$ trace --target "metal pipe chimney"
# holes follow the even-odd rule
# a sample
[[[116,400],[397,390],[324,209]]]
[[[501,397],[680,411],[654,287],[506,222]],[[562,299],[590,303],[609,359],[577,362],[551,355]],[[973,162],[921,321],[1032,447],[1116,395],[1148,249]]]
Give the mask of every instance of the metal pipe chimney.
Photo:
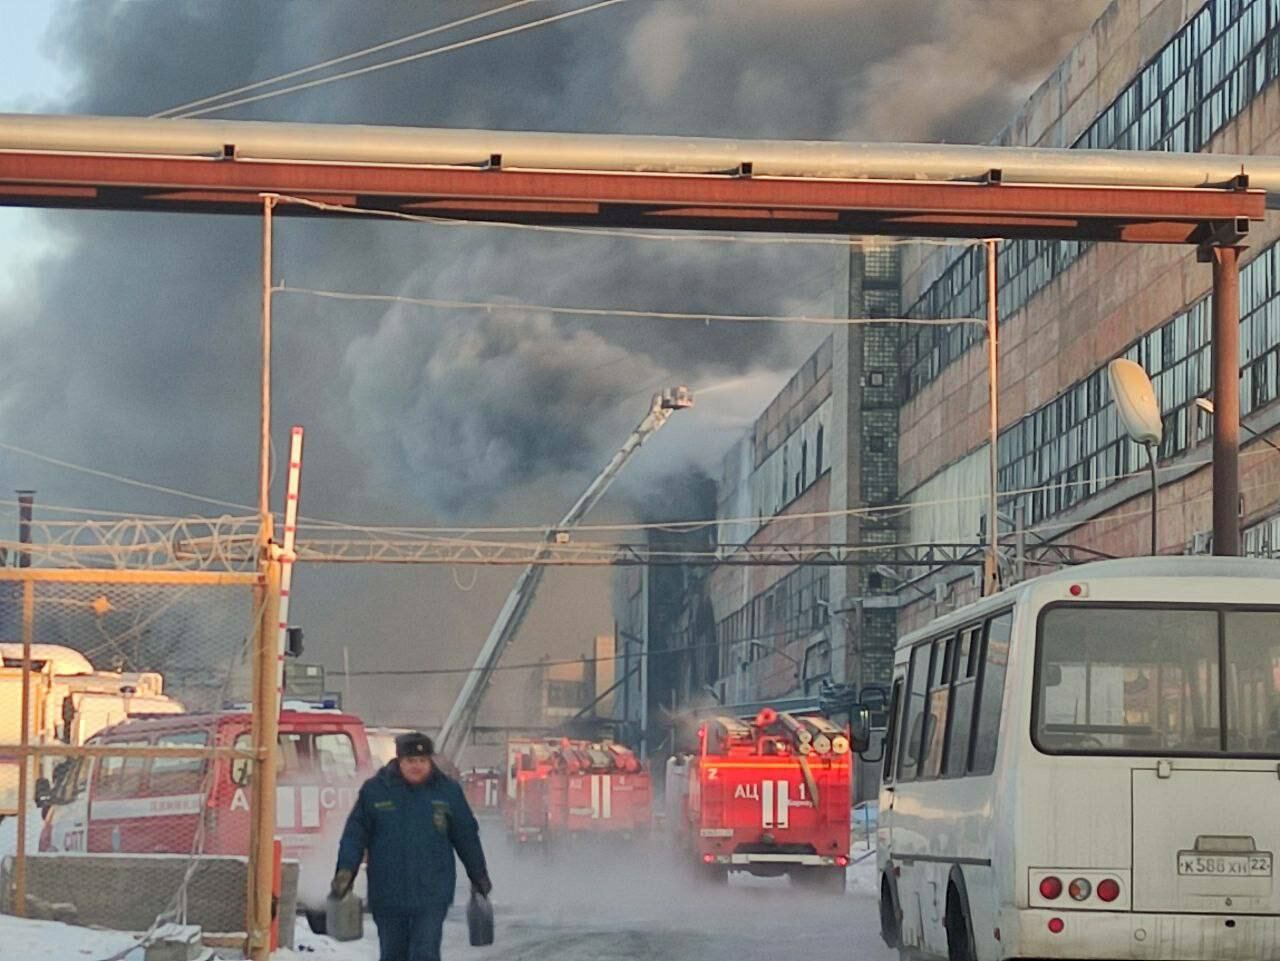
[[[35,491],[31,490],[17,490],[19,516],[18,531],[18,540],[20,544],[27,545],[32,544],[32,529],[33,511]],[[31,551],[23,549],[18,554],[18,567],[28,569],[31,565]]]

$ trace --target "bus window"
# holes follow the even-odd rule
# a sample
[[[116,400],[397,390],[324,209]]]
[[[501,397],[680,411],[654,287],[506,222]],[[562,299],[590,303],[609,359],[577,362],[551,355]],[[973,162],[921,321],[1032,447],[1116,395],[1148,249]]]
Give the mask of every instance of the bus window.
[[[151,794],[186,794],[200,791],[205,762],[203,758],[153,758],[149,779],[149,789]],[[204,731],[196,731],[161,735],[156,742],[158,747],[205,748],[209,739]]]
[[[950,664],[955,644],[953,636],[935,640],[932,646],[931,682],[928,697],[928,709],[919,774],[923,778],[937,777],[941,771],[950,691]]]
[[[1220,753],[1221,748],[1219,681],[1219,612],[1205,609],[1078,606],[1049,609],[1041,619],[1037,672],[1036,744],[1046,750],[1067,753]]]
[[[955,660],[951,696],[951,716],[948,726],[944,770],[945,777],[965,776],[969,768],[978,663],[976,652],[981,650],[981,627],[973,627],[962,632]]]
[[[1225,639],[1227,691],[1227,748],[1229,752],[1280,755],[1280,612],[1230,612],[1225,615]]]
[[[990,619],[986,627],[984,649],[978,686],[978,703],[969,773],[977,775],[991,774],[994,769],[1010,643],[1013,611],[1007,611]]]
[[[888,724],[885,735],[884,746],[884,759],[882,771],[882,781],[889,782],[893,781],[894,764],[896,753],[895,749],[898,731],[901,723],[900,715],[904,678],[900,676],[895,679],[892,690]]]
[[[930,645],[922,644],[912,649],[906,698],[901,712],[904,722],[902,726],[902,740],[899,748],[898,781],[907,781],[916,779],[922,741],[930,660]]]

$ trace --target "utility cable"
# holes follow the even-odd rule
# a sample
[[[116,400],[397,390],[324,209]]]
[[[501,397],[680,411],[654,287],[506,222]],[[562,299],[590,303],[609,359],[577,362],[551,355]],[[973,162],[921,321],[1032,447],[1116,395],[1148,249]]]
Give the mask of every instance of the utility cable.
[[[411,42],[527,5],[538,0],[517,0],[502,6],[378,44],[324,61],[231,89],[158,112],[151,115],[153,119],[169,117],[198,107],[320,70]]]
[[[187,491],[155,484],[129,477],[76,464],[11,444],[0,442],[0,449],[8,450],[54,466],[172,496],[180,497],[217,506],[246,511],[254,510],[247,505],[212,498]]]
[[[328,290],[280,284],[272,288],[273,293],[311,296],[323,299],[401,304],[451,310],[477,310],[489,313],[506,310],[567,316],[669,320],[706,323],[716,322],[797,324],[839,326],[900,325],[930,326],[985,325],[985,320],[974,318],[961,318],[941,320],[914,318],[845,318],[830,316],[790,315],[755,315],[712,313],[693,313],[612,308],[548,306],[517,302],[477,301],[410,297],[401,295]]]
[[[982,245],[984,241],[965,238],[899,237],[878,237],[871,239],[860,237],[801,236],[778,234],[756,235],[691,231],[651,232],[634,228],[582,227],[497,221],[483,221],[406,213],[402,211],[338,204],[282,194],[274,195],[278,204],[297,204],[320,211],[345,215],[358,215],[438,226],[484,228],[602,237],[617,237],[637,240],[679,243],[728,243],[746,245],[787,245],[878,248],[914,245],[967,248]]]
[[[176,118],[188,119],[245,105],[367,74],[523,32],[615,5],[627,0],[600,0],[588,6],[545,17],[471,38],[328,76],[287,86],[282,88],[176,114]]]

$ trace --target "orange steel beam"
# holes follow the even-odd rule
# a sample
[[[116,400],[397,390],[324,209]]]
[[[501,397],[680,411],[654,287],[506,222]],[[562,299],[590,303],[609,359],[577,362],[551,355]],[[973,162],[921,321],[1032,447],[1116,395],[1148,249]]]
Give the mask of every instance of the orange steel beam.
[[[617,227],[986,238],[993,237],[1192,244],[1209,241],[1224,229],[1242,233],[1265,213],[1265,193],[1236,187],[1162,188],[915,181],[834,180],[707,174],[612,173],[275,161],[191,157],[0,151],[0,205],[261,215],[261,193],[291,195],[334,204],[468,220]],[[318,210],[282,203],[279,215],[318,215]]]

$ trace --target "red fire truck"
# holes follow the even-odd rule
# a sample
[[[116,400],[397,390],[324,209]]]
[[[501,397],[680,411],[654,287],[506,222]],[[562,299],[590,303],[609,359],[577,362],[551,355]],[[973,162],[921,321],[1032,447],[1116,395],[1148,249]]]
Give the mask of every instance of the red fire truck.
[[[851,842],[852,755],[849,734],[822,716],[795,716],[765,708],[751,722],[725,716],[708,719],[699,729],[699,753],[675,757],[668,762],[666,786],[677,842],[709,878],[722,881],[732,869],[767,876],[789,874],[795,882],[807,883],[843,892]]]
[[[461,781],[467,800],[476,816],[493,815],[499,813],[502,790],[502,776],[499,770],[491,768],[474,768],[461,774]]]
[[[652,787],[650,775],[638,758],[628,749],[611,741],[593,742],[564,739],[542,740],[514,739],[509,742],[505,811],[509,833],[519,843],[559,844],[569,840],[594,836],[627,839],[647,836],[651,822]]]
[[[159,759],[107,757],[79,757],[63,768],[53,786],[40,843],[41,851],[145,853],[190,853],[196,845],[208,854],[245,854],[248,841],[250,812],[250,765],[243,760]],[[277,830],[286,857],[303,860],[335,837],[353,804],[362,779],[372,772],[364,726],[357,716],[290,702],[281,713],[278,747]],[[136,715],[95,735],[88,743],[97,746],[247,747],[252,717],[246,712],[233,710],[206,714]]]

